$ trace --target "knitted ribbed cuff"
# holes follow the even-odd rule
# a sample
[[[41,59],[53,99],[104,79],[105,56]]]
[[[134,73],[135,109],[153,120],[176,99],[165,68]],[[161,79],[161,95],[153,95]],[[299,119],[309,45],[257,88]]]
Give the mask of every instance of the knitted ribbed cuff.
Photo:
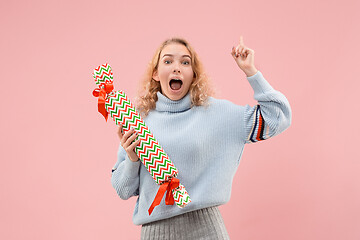
[[[255,94],[260,93],[264,93],[268,91],[272,91],[274,90],[272,87],[266,80],[263,76],[261,72],[258,69],[257,73],[252,76],[248,77],[247,78],[250,84],[253,89]]]
[[[131,161],[128,156],[128,155],[125,156],[124,165],[124,172],[128,178],[134,178],[138,177],[139,173],[139,169],[141,162],[139,159],[137,162],[135,162]]]

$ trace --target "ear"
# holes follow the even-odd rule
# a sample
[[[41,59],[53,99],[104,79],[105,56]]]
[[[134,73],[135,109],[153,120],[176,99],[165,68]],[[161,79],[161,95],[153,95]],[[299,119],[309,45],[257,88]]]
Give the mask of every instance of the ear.
[[[156,81],[160,81],[157,70],[156,69],[153,73],[153,74],[152,78]]]

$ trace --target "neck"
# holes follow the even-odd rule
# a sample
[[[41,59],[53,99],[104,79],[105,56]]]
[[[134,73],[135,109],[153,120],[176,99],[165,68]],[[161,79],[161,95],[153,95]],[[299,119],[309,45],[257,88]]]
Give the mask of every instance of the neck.
[[[174,112],[172,113],[178,112],[182,112],[187,110],[191,108],[191,99],[189,91],[182,99],[178,100],[175,101],[168,98],[159,91],[158,90],[157,95],[158,99],[156,103],[156,111],[163,112]]]

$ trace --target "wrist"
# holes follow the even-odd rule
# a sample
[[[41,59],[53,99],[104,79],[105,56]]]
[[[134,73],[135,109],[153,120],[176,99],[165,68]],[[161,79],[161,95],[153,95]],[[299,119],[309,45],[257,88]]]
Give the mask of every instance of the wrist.
[[[130,161],[135,162],[139,161],[139,160],[138,156],[135,161],[135,158],[130,158],[129,156]]]
[[[254,67],[247,69],[245,69],[243,70],[247,77],[250,77],[256,74],[258,70]]]

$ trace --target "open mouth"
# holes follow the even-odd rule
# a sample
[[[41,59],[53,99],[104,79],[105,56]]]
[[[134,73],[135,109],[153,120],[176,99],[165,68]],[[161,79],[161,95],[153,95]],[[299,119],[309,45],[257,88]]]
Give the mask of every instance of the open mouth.
[[[171,89],[174,90],[179,90],[181,87],[183,83],[180,79],[171,79],[169,83]]]

